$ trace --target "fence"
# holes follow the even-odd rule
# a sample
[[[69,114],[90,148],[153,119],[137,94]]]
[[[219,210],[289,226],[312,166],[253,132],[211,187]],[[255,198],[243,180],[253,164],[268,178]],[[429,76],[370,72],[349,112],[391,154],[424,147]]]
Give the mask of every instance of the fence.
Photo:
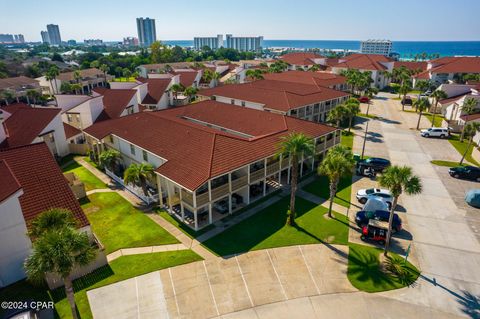
[[[73,154],[86,155],[88,151],[88,145],[86,144],[79,144],[69,143],[68,146],[70,155],[71,154]]]
[[[124,183],[123,179],[117,176],[112,172],[105,168],[105,173],[110,177],[116,182],[121,185],[127,190],[131,193],[136,196],[147,204],[149,205],[153,203],[158,202],[159,198],[159,195],[157,194],[150,196],[146,196],[140,193],[144,191],[142,189],[136,186],[129,184]]]

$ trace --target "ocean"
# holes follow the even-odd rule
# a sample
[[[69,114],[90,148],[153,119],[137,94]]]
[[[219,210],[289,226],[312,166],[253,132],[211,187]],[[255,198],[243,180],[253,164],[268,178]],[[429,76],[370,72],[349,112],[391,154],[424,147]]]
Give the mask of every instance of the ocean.
[[[416,54],[420,54],[424,52],[428,54],[440,54],[440,56],[465,55],[466,56],[480,56],[480,41],[393,41],[393,52],[400,54],[401,58],[411,58]],[[355,51],[360,49],[360,41],[348,40],[264,40],[264,47],[277,47],[300,48],[317,48],[327,50],[351,50]],[[184,47],[193,46],[193,41],[189,40],[170,40],[162,42],[171,45],[178,45]]]

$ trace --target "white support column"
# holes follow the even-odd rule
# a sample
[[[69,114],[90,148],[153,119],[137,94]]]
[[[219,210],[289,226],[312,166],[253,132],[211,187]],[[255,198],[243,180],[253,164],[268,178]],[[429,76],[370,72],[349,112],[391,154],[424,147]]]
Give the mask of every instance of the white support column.
[[[168,206],[171,213],[173,213],[172,201],[171,194],[171,188],[168,186],[171,186],[167,184],[167,194]],[[183,219],[182,220],[183,222]]]
[[[230,194],[228,195],[229,207],[229,214],[232,214],[232,195]]]
[[[193,202],[193,208],[195,209],[197,208],[196,197],[196,190],[194,190],[192,194]]]
[[[209,202],[208,207],[209,213],[208,211],[209,217],[209,224],[212,224],[213,223],[213,219],[212,204],[210,203]]]
[[[160,207],[162,207],[164,206],[162,193],[161,180],[159,175],[158,174],[156,175],[157,179],[157,186],[159,197],[159,203]]]
[[[198,224],[197,211],[198,210],[194,209],[194,226],[195,230],[198,230]]]
[[[311,160],[312,164],[311,162],[312,169],[310,170],[313,172],[315,168],[314,166],[315,156],[314,154],[312,157],[312,162]]]
[[[182,221],[184,221],[184,208],[182,198],[182,190],[180,187],[179,196],[180,200],[181,214]]]

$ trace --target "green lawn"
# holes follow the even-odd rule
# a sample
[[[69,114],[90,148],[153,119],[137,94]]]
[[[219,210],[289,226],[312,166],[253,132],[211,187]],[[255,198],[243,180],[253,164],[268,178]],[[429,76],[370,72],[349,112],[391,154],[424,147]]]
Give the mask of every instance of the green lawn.
[[[353,149],[353,143],[354,133],[352,132],[348,133],[348,131],[342,131],[341,141],[341,145],[343,145],[347,147],[351,150]]]
[[[433,123],[433,126],[436,127],[442,127],[443,116],[440,114],[436,114],[435,117],[435,123]],[[433,118],[433,114],[427,113],[422,115],[425,116],[432,124]]]
[[[351,193],[352,175],[348,175],[340,179],[338,186],[337,193],[334,199],[334,202],[345,207],[349,208],[350,206]],[[329,189],[329,179],[325,176],[317,176],[315,180],[309,184],[303,187],[303,191],[304,190],[317,196],[325,199],[329,199],[330,190]]]
[[[83,182],[85,186],[85,190],[87,191],[95,189],[107,188],[107,185],[104,183],[89,171],[85,168],[76,162],[74,160],[72,163],[66,166],[62,169],[64,173],[68,172],[72,172]]]
[[[448,161],[440,160],[432,160],[431,163],[438,166],[451,167],[456,167],[461,165],[457,162]],[[466,166],[466,164],[462,164],[462,166]]]
[[[378,248],[355,244],[349,244],[348,268],[347,275],[353,286],[360,290],[368,292],[377,292],[401,288],[413,283],[418,278],[419,274],[418,269],[409,262],[406,263],[405,270],[407,271],[409,280],[407,281],[401,279],[385,272],[379,268],[380,264],[379,256],[383,251],[382,249]],[[402,257],[392,253],[391,253],[389,255],[393,258],[398,259]]]
[[[461,156],[464,154],[467,149],[468,145],[468,142],[465,138],[464,142],[460,142],[460,136],[456,134],[452,134],[450,138],[448,139],[450,143],[451,143]],[[468,149],[468,151],[465,157],[465,160],[477,166],[480,166],[480,165],[472,156],[472,152],[475,145],[473,142],[472,144]]]
[[[87,200],[82,204],[82,208],[91,224],[93,230],[105,247],[106,254],[108,254],[122,248],[140,247],[178,243],[178,240],[157,224],[142,212],[136,209],[127,201],[118,194],[114,192],[98,193],[89,195]]]
[[[288,196],[266,208],[249,218],[235,225],[214,237],[204,242],[203,245],[216,254],[222,256],[254,250],[285,246],[320,243],[325,242],[337,244],[347,244],[348,240],[348,221],[346,216],[334,212],[335,218],[329,219],[323,216],[328,212],[326,208],[314,204],[300,197],[296,198],[296,208],[297,212],[296,227],[286,226],[286,218],[287,208],[289,204],[289,198]]]
[[[375,115],[369,114],[368,115],[364,113],[359,113],[358,116],[366,118],[374,119],[378,119],[379,117]]]

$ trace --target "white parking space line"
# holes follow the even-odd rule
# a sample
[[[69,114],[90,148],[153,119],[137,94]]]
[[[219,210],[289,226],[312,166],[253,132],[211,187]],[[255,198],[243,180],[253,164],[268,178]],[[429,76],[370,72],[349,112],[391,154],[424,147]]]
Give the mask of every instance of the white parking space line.
[[[215,297],[213,291],[210,281],[208,271],[204,260],[203,263],[204,267],[206,274],[206,275],[210,290],[214,303],[217,314],[219,316],[220,314]]]
[[[137,277],[135,277],[135,287],[136,291],[137,307],[137,318],[140,319],[140,305],[138,295],[138,284]]]
[[[246,281],[242,270],[239,263],[237,256],[235,256],[235,259],[241,275],[243,281],[246,289],[247,293],[248,296],[252,307],[254,307],[254,304],[249,291],[248,286]]]
[[[271,258],[268,248],[266,251],[268,256],[273,269],[278,281],[279,281],[282,291],[283,294],[285,298],[286,301],[288,298],[286,294],[286,292],[278,274]]]
[[[298,247],[300,251],[306,266],[310,276],[318,294],[320,294],[320,290],[315,280],[311,271],[311,269],[305,257],[301,246],[298,246]]]
[[[180,316],[180,314],[178,302],[177,300],[175,288],[171,272],[171,268],[168,269],[171,283],[173,291],[175,302],[177,310],[178,315]]]

